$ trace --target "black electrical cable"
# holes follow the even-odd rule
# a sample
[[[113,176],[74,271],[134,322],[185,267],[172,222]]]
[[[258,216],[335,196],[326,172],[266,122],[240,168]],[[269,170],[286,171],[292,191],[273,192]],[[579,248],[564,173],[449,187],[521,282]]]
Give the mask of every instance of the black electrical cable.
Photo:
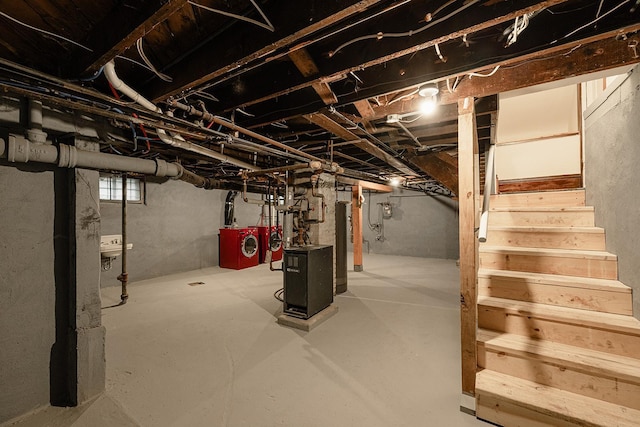
[[[282,288],[274,292],[273,297],[274,295],[274,298],[281,302],[284,302],[284,300],[282,297],[282,296],[284,292],[284,288]]]

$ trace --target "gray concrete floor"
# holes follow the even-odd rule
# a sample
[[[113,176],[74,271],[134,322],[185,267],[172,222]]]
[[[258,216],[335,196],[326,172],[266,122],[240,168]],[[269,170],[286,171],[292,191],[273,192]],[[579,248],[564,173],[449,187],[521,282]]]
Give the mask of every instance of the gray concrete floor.
[[[488,426],[473,417],[460,412],[460,376],[458,270],[454,261],[366,254],[363,273],[349,272],[348,292],[336,297],[338,313],[309,333],[277,325],[276,317],[282,306],[272,295],[282,284],[282,272],[270,272],[266,265],[239,271],[211,268],[132,283],[128,305],[103,310],[103,323],[107,329],[107,392],[92,403],[75,409],[50,408],[27,419],[18,425],[87,426],[327,426]],[[119,302],[119,287],[102,291],[103,307]],[[188,284],[200,281],[205,283],[194,287]]]

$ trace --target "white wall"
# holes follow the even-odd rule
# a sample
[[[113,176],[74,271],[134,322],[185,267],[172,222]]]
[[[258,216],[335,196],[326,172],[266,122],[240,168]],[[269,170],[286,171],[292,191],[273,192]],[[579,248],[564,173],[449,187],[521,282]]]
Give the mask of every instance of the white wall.
[[[540,91],[529,88],[526,92],[518,91],[500,94],[496,141],[496,172],[500,180],[506,180],[581,173],[581,142],[579,120],[579,92],[577,84]]]

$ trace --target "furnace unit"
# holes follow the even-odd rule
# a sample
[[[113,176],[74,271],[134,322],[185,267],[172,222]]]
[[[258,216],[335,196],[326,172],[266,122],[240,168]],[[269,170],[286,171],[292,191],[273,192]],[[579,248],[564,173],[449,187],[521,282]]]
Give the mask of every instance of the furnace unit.
[[[289,315],[306,319],[326,308],[333,302],[333,246],[303,246],[289,249],[285,249],[283,261],[284,279],[284,312]]]

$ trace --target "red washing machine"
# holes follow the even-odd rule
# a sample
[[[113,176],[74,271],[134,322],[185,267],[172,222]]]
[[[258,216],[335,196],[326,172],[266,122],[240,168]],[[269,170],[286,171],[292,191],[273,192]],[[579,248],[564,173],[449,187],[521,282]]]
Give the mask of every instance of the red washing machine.
[[[268,226],[257,227],[258,231],[259,251],[259,262],[262,263],[266,262],[266,253],[269,248],[271,248],[273,261],[278,261],[282,259],[282,226],[271,226],[270,230]]]
[[[219,251],[220,267],[234,269],[238,270],[258,265],[259,258],[258,249],[258,231],[256,227],[249,227],[247,228],[228,228],[220,229],[220,240]]]

